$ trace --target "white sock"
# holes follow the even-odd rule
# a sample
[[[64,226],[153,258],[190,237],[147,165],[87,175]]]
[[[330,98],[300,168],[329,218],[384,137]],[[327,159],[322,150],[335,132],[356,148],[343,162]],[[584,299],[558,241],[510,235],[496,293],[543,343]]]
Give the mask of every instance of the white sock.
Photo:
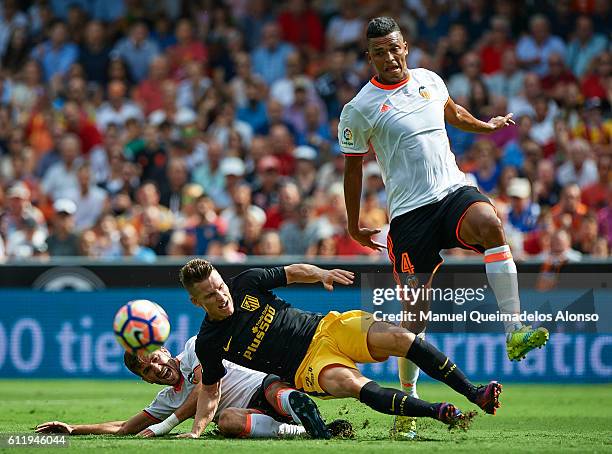
[[[397,359],[399,376],[403,391],[407,393],[410,397],[419,398],[417,391],[417,382],[420,370],[418,366],[406,358],[401,357]],[[418,334],[418,337],[425,339],[425,332]]]
[[[492,288],[497,300],[498,306],[502,314],[520,314],[520,301],[518,288],[517,269],[512,257],[509,245],[504,245],[499,247],[488,249],[485,252],[485,264],[488,281]],[[520,322],[504,321],[505,332],[509,333],[522,327]]]
[[[397,359],[399,376],[403,391],[407,393],[411,397],[418,398],[416,386],[419,374],[420,369],[411,361],[406,358],[398,357]]]
[[[305,433],[305,430],[303,426],[281,423],[269,416],[262,414],[254,413],[247,415],[247,421],[245,431],[242,435],[246,438],[271,438],[280,437],[287,438],[296,437]]]

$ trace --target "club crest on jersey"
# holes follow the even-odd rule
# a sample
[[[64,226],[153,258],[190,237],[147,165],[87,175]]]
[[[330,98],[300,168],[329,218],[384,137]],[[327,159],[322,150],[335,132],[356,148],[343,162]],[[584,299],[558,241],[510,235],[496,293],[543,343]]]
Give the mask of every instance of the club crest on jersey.
[[[381,107],[380,112],[383,113],[391,109],[392,107],[388,104],[384,103]]]
[[[342,132],[341,143],[342,146],[349,147],[354,147],[354,141],[353,134],[352,130],[348,127],[345,127]]]
[[[419,89],[419,95],[424,98],[428,100],[431,99],[431,96],[429,92],[425,86],[420,86]]]
[[[199,364],[192,372],[190,372],[187,378],[188,382],[192,384],[197,384],[199,383],[199,379],[196,374],[196,371],[199,366],[200,368]]]
[[[243,300],[240,307],[243,309],[251,312],[257,310],[260,306],[259,300],[255,297],[250,295],[246,295]]]

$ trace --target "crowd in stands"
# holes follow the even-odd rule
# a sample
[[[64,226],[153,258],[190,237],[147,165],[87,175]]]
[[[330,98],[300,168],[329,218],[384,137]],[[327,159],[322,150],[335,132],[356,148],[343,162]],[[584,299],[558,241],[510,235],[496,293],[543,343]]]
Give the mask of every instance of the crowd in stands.
[[[466,133],[448,126],[449,139],[460,168],[494,201],[517,259],[538,258],[563,262],[580,261],[584,256],[609,257],[612,244],[612,99],[611,6],[609,0],[323,0],[192,0],[2,0],[0,10],[0,260],[69,256],[150,262],[159,256],[210,255],[238,261],[247,256],[305,255],[309,257],[379,254],[355,243],[347,233],[342,181],[344,160],[337,142],[337,121],[342,108],[373,75],[366,57],[365,28],[369,19],[383,14],[396,18],[410,47],[408,67],[426,67],[443,76],[452,98],[482,120],[513,111],[516,125],[487,136]],[[379,240],[384,243],[388,224],[384,186],[375,155],[366,157],[361,220],[364,226],[382,229]]]

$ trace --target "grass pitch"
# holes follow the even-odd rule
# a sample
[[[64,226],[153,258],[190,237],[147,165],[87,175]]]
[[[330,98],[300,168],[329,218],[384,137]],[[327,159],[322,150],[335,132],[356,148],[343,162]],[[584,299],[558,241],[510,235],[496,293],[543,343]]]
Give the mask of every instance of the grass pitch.
[[[438,421],[423,419],[419,426],[419,439],[415,441],[393,441],[388,436],[392,417],[374,412],[353,399],[317,401],[326,420],[341,418],[351,420],[357,435],[353,440],[316,441],[312,440],[227,440],[208,433],[198,440],[173,439],[169,436],[159,439],[140,439],[133,437],[91,436],[70,437],[70,451],[83,451],[93,449],[116,452],[206,452],[245,453],[328,452],[345,450],[351,453],[376,453],[409,451],[460,452],[612,452],[612,385],[546,385],[506,384],[501,398],[502,406],[497,416],[486,415],[481,412],[468,432],[449,432]],[[58,420],[70,423],[89,423],[112,420],[123,420],[138,412],[150,402],[160,388],[149,384],[132,381],[38,380],[0,380],[0,434],[31,432],[36,424],[50,420]],[[433,401],[451,401],[463,409],[470,410],[477,408],[441,384],[419,384],[420,397]],[[22,449],[9,452],[59,452],[52,448]],[[192,425],[190,419],[175,429],[173,433],[188,431]]]

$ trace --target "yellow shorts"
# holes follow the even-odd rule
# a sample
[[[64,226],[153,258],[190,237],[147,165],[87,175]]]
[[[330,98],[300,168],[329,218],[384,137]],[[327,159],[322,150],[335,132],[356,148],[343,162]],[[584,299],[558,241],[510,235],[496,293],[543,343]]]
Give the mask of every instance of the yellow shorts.
[[[327,395],[318,382],[319,375],[325,367],[336,364],[356,369],[356,363],[366,363],[377,362],[370,355],[367,345],[367,333],[374,320],[372,314],[359,310],[354,310],[342,313],[332,311],[325,316],[319,324],[304,358],[295,375],[295,387],[311,394],[321,396]]]

